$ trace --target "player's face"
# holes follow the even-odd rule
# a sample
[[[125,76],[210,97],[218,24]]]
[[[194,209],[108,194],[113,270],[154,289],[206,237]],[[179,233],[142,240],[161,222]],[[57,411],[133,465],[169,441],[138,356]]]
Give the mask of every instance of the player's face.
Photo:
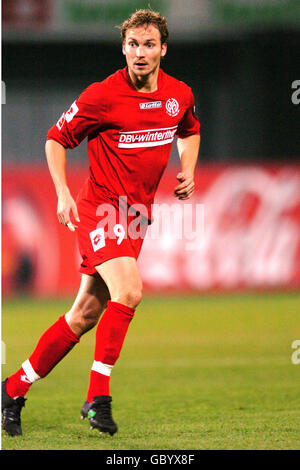
[[[158,69],[161,59],[166,53],[167,48],[166,44],[161,44],[160,32],[155,26],[150,24],[130,29],[126,32],[126,36],[123,45],[123,53],[126,57],[127,64],[130,72],[131,72],[137,76],[145,76],[149,75]]]

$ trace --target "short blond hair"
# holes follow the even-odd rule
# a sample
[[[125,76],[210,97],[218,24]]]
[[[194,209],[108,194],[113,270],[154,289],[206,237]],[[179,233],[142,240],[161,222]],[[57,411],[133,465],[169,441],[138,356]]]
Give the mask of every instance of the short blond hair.
[[[158,12],[156,12],[150,9],[140,9],[134,13],[118,27],[120,30],[122,39],[125,40],[127,30],[131,28],[139,27],[139,26],[152,24],[159,30],[161,39],[161,44],[166,43],[169,35],[168,29],[168,25],[165,17],[164,17]]]

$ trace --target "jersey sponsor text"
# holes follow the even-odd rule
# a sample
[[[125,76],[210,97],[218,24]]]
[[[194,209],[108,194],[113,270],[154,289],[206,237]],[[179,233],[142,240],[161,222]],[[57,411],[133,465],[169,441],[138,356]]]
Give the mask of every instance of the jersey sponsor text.
[[[136,131],[124,132],[120,132],[118,147],[121,148],[129,148],[148,147],[152,147],[161,145],[165,145],[173,142],[174,138],[177,128],[177,126],[172,126],[174,127],[155,129],[149,129]]]

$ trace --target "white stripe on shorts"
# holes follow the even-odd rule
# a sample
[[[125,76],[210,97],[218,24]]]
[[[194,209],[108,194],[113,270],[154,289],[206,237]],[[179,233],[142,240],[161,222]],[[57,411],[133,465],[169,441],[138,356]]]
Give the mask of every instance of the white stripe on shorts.
[[[22,367],[27,377],[31,383],[35,382],[36,380],[40,379],[40,377],[34,370],[29,360],[26,360],[22,365]]]
[[[113,367],[113,365],[111,365],[105,364],[99,361],[94,361],[91,370],[92,370],[104,375],[109,376],[111,375],[111,371]]]

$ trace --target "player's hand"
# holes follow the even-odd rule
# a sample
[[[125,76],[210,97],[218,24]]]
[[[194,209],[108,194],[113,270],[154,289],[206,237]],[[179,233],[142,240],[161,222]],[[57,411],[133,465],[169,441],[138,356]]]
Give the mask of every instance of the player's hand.
[[[176,175],[176,179],[181,183],[174,188],[174,194],[178,199],[183,200],[189,199],[191,197],[193,193],[195,188],[194,179],[192,176],[185,175],[185,173],[181,172]]]
[[[70,214],[74,215],[73,216],[75,221],[80,222],[79,218],[76,204],[70,193],[68,189],[64,189],[58,196],[58,200],[57,213],[58,219],[61,224],[67,226],[73,233],[78,226],[73,224],[70,218]]]

